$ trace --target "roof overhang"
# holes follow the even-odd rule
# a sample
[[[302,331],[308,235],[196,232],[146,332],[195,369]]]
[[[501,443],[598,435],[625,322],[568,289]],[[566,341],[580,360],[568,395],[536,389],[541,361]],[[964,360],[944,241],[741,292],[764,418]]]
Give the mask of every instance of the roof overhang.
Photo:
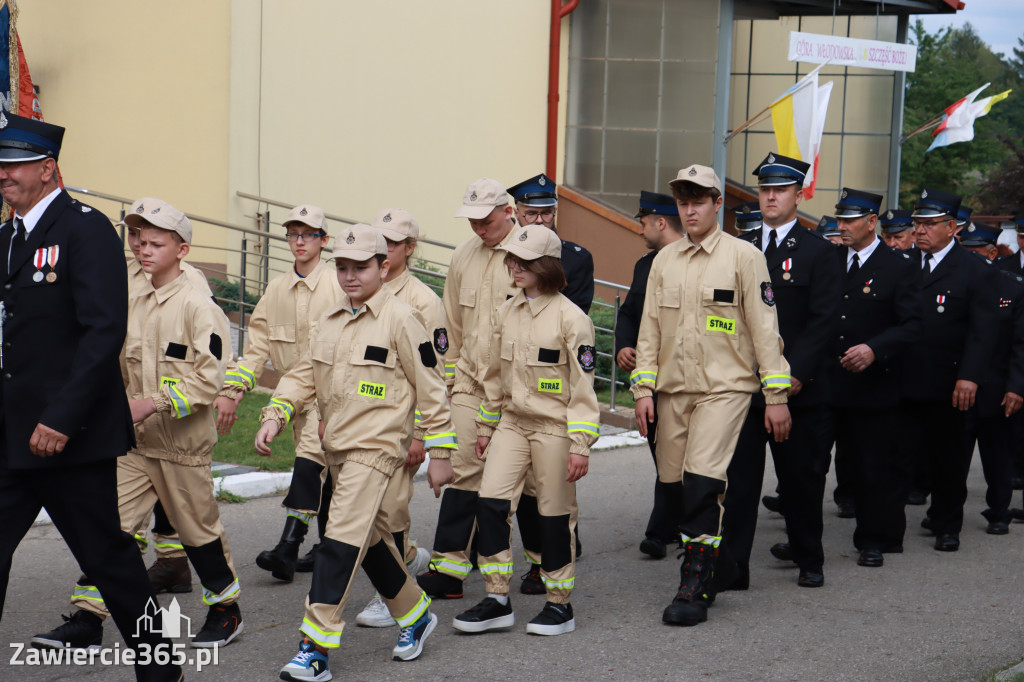
[[[781,16],[818,16],[846,15],[862,16],[925,14],[952,14],[964,9],[965,3],[960,0],[768,0],[736,0],[734,15],[735,19],[760,19],[777,18]]]

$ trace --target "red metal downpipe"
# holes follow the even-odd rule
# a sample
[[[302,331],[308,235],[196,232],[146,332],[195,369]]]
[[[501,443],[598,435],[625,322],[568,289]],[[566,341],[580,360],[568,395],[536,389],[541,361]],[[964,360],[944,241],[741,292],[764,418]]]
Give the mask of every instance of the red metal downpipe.
[[[552,0],[552,9],[550,35],[549,64],[549,80],[547,114],[547,136],[546,173],[551,178],[556,178],[557,163],[558,117],[561,20],[577,8],[580,0],[569,0],[562,6],[562,0]]]

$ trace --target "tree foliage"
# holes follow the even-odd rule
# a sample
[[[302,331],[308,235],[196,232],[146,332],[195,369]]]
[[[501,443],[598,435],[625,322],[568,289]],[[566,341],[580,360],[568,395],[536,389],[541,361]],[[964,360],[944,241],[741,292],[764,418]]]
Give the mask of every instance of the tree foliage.
[[[1024,183],[1020,182],[1024,146],[1019,139],[1024,131],[1024,38],[1009,58],[992,52],[969,23],[960,28],[944,28],[933,34],[928,34],[919,19],[913,29],[912,41],[918,46],[917,69],[907,76],[904,118],[904,131],[910,132],[940,114],[944,109],[987,82],[992,83],[979,97],[994,95],[1010,88],[1014,91],[1009,98],[995,105],[988,115],[976,121],[974,141],[953,144],[925,153],[933,138],[929,133],[923,133],[907,141],[902,148],[900,197],[902,207],[908,208],[925,187],[954,192],[968,198],[964,201],[979,214],[1000,214],[1013,213],[1024,208]]]

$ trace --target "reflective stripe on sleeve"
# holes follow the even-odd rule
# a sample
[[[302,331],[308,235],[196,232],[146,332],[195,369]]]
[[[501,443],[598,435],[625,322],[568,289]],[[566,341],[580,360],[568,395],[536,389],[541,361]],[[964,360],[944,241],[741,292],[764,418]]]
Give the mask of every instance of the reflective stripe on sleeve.
[[[567,432],[569,433],[580,432],[589,433],[595,436],[599,436],[599,425],[594,423],[586,422],[568,422],[567,427]]]
[[[422,417],[421,412],[417,409],[414,413],[414,423],[418,425],[422,421]]]
[[[291,421],[294,413],[294,409],[292,405],[285,401],[273,398],[272,397],[269,404],[277,407],[281,409],[285,412],[288,421]]]
[[[428,449],[431,448],[458,448],[456,433],[454,432],[445,433],[425,436],[424,441],[424,447]]]
[[[447,377],[449,376],[454,377],[456,372],[456,364],[447,364],[446,362],[445,366],[445,376]]]
[[[178,389],[176,385],[168,385],[168,391],[171,401],[174,414],[176,418],[183,418],[191,414],[191,410],[190,405],[185,395]]]
[[[478,417],[483,422],[492,424],[500,422],[501,412],[494,413],[487,411],[481,406],[478,411]]]
[[[774,387],[792,387],[791,378],[789,375],[767,375],[762,381],[762,385],[767,388]]]
[[[633,371],[630,376],[631,385],[635,385],[643,383],[651,384],[652,388],[656,384],[657,372],[644,371],[638,370]]]

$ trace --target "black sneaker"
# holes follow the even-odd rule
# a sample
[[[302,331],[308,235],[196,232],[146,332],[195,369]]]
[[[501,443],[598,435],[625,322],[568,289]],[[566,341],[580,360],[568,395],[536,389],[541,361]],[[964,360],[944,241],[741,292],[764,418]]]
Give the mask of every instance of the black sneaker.
[[[201,630],[191,641],[191,646],[197,648],[209,648],[228,645],[239,635],[243,632],[244,626],[237,602],[226,606],[217,604],[210,606],[206,620]]]
[[[461,599],[464,595],[462,581],[452,576],[437,571],[434,565],[430,564],[428,572],[416,577],[416,581],[428,596],[440,599]]]
[[[528,595],[537,595],[546,594],[546,589],[541,576],[541,565],[531,563],[529,571],[522,576],[522,582],[520,586],[520,593]]]
[[[527,624],[527,633],[531,634],[552,636],[575,631],[575,621],[571,604],[558,604],[548,601],[542,611]]]
[[[453,627],[463,632],[476,633],[510,627],[514,625],[514,615],[509,599],[505,605],[492,597],[488,596],[472,608],[455,617],[453,621]]]
[[[77,610],[69,616],[60,615],[65,622],[49,632],[37,635],[31,639],[30,644],[33,648],[40,649],[48,648],[55,649],[99,649],[102,645],[102,628],[103,622],[100,617],[90,612],[82,610]]]

